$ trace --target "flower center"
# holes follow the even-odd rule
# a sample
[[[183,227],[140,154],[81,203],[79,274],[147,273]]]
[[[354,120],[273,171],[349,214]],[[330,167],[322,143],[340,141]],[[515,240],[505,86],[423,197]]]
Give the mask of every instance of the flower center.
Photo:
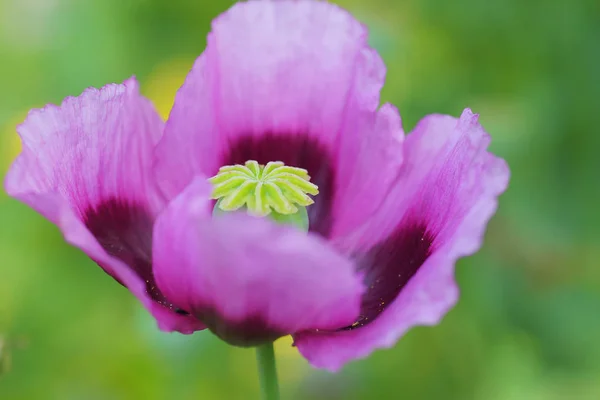
[[[309,194],[315,196],[319,193],[317,186],[310,182],[310,177],[307,170],[288,166],[279,161],[271,162],[261,166],[257,161],[251,160],[242,165],[239,164],[221,167],[216,175],[208,180],[214,187],[211,198],[219,200],[215,208],[224,211],[235,211],[245,206],[249,214],[260,217],[271,215],[276,220],[280,220],[279,216],[287,216],[301,213],[306,214],[305,207],[315,203]]]

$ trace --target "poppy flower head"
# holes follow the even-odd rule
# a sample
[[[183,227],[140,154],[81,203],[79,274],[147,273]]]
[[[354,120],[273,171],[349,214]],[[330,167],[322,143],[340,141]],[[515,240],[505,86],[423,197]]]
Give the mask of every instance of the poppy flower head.
[[[367,44],[367,30],[351,14],[330,3],[308,0],[252,1],[240,2],[214,20],[205,51],[200,55],[179,91],[166,125],[140,94],[135,80],[88,91],[59,105],[33,111],[19,129],[24,149],[6,177],[5,189],[59,226],[68,242],[82,249],[105,271],[132,292],[155,317],[161,330],[189,333],[206,328],[233,346],[254,346],[291,333],[300,352],[315,366],[335,371],[350,360],[368,356],[374,349],[392,346],[411,326],[436,324],[459,299],[454,276],[455,261],[480,249],[486,224],[496,210],[498,197],[508,186],[509,171],[505,162],[487,151],[490,138],[469,108],[459,118],[433,114],[422,119],[409,135],[405,135],[398,110],[392,104],[378,104],[386,69],[380,56]]]

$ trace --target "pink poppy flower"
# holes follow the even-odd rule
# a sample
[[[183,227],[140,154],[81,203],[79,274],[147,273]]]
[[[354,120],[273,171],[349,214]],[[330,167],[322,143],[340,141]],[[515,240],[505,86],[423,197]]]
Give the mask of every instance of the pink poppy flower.
[[[135,80],[86,91],[79,97],[66,99],[63,104],[33,111],[19,129],[24,149],[6,177],[6,191],[38,211],[60,227],[67,241],[81,248],[109,274],[130,290],[157,319],[160,329],[188,333],[206,327],[232,345],[257,345],[291,333],[300,352],[315,366],[336,370],[349,360],[367,356],[376,348],[392,346],[411,326],[435,324],[457,302],[458,292],[453,276],[455,261],[480,248],[485,227],[508,183],[509,172],[505,162],[486,151],[490,139],[468,108],[459,118],[429,114],[405,137],[398,111],[391,104],[378,105],[386,71],[380,56],[367,45],[367,30],[348,13],[329,3],[306,0],[240,2],[214,21],[205,52],[198,58],[180,91],[165,127],[149,103],[139,94]],[[308,208],[309,233],[239,212],[213,217],[213,186],[207,181],[223,167],[249,162],[266,165],[271,161],[306,170],[319,193]]]

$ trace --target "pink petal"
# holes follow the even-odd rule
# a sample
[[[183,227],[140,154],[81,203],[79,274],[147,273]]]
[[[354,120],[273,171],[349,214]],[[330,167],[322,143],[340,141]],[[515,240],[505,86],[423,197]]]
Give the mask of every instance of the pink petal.
[[[211,215],[212,203],[209,198],[211,187],[204,179],[197,178],[181,195],[177,197],[159,217],[155,226],[154,273],[161,291],[179,307],[198,317],[216,334],[231,344],[243,346],[254,345],[291,333],[307,329],[330,329],[347,324],[357,318],[363,286],[350,261],[334,251],[319,237],[305,234],[290,227],[278,225],[266,219],[254,218],[241,213],[227,214],[213,219]]]
[[[205,52],[199,57],[178,94],[157,153],[157,176],[168,198],[176,196],[196,174],[211,176],[222,166],[254,159],[264,164],[270,161],[282,161],[289,165],[306,168],[321,191],[309,212],[312,231],[328,236],[334,229],[341,234],[355,227],[356,223],[373,212],[388,190],[387,184],[393,181],[401,161],[401,145],[403,137],[398,112],[389,105],[378,111],[379,93],[384,81],[385,68],[379,55],[367,45],[367,30],[347,12],[327,2],[283,0],[240,2],[214,21]],[[371,182],[377,176],[377,184],[366,186],[365,181]],[[340,228],[332,226],[339,220]]]
[[[404,132],[401,126],[401,120],[397,109],[392,104],[385,104],[375,113],[357,111],[352,113],[340,144],[337,193],[333,210],[332,230],[329,236],[333,241],[344,237],[357,228],[377,211],[394,184],[403,161],[403,152]]]
[[[295,338],[300,351],[315,366],[337,371],[348,360],[365,357],[377,348],[390,347],[412,326],[436,324],[457,301],[458,292],[454,277],[454,264],[459,257],[469,255],[480,249],[486,224],[496,210],[498,197],[507,187],[509,175],[508,168],[504,161],[487,152],[489,137],[477,121],[477,116],[467,109],[459,119],[446,116],[432,115],[425,118],[407,138],[404,164],[395,187],[376,215],[360,229],[340,240],[339,245],[350,251],[362,253],[357,260],[366,277],[367,284],[373,286],[364,294],[362,314],[369,314],[371,319],[358,321],[355,327],[332,333],[310,332],[302,333]],[[372,307],[378,296],[389,296],[395,294],[377,310]]]
[[[58,225],[68,242],[82,249],[108,273],[134,293],[157,318],[160,326],[166,330],[180,330],[190,332],[195,321],[178,315],[172,311],[164,312],[165,307],[152,300],[161,294],[147,294],[152,286],[151,262],[152,228],[154,216],[163,204],[151,176],[152,148],[161,135],[163,124],[150,103],[139,94],[137,82],[132,78],[121,85],[113,84],[100,89],[88,89],[80,97],[69,97],[59,106],[50,105],[40,110],[33,110],[18,129],[24,149],[6,176],[5,187],[8,194],[24,202]]]

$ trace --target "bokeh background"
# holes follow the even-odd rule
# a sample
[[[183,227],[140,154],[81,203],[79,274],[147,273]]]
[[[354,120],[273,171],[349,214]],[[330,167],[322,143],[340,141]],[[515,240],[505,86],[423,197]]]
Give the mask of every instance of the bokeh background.
[[[380,51],[389,69],[382,100],[398,105],[408,132],[425,113],[439,112],[458,116],[466,105],[481,113],[481,121],[493,137],[492,151],[509,160],[513,179],[490,226],[481,252],[458,263],[457,274],[462,295],[459,303],[436,328],[413,328],[392,350],[379,351],[367,360],[351,363],[336,375],[311,369],[284,338],[277,345],[283,399],[452,399],[519,400],[600,399],[600,142],[600,3],[596,1],[520,0],[483,1],[479,0],[337,0],[370,27],[372,45]],[[161,333],[138,303],[80,251],[65,244],[58,230],[43,218],[1,192],[0,203],[0,400],[254,399],[259,397],[253,351],[226,347],[206,332],[188,336]],[[134,74],[166,119],[174,94],[197,55],[203,50],[211,20],[233,3],[219,0],[0,0],[0,172],[2,176],[20,149],[15,130],[29,109],[79,94],[86,87],[121,81]]]

